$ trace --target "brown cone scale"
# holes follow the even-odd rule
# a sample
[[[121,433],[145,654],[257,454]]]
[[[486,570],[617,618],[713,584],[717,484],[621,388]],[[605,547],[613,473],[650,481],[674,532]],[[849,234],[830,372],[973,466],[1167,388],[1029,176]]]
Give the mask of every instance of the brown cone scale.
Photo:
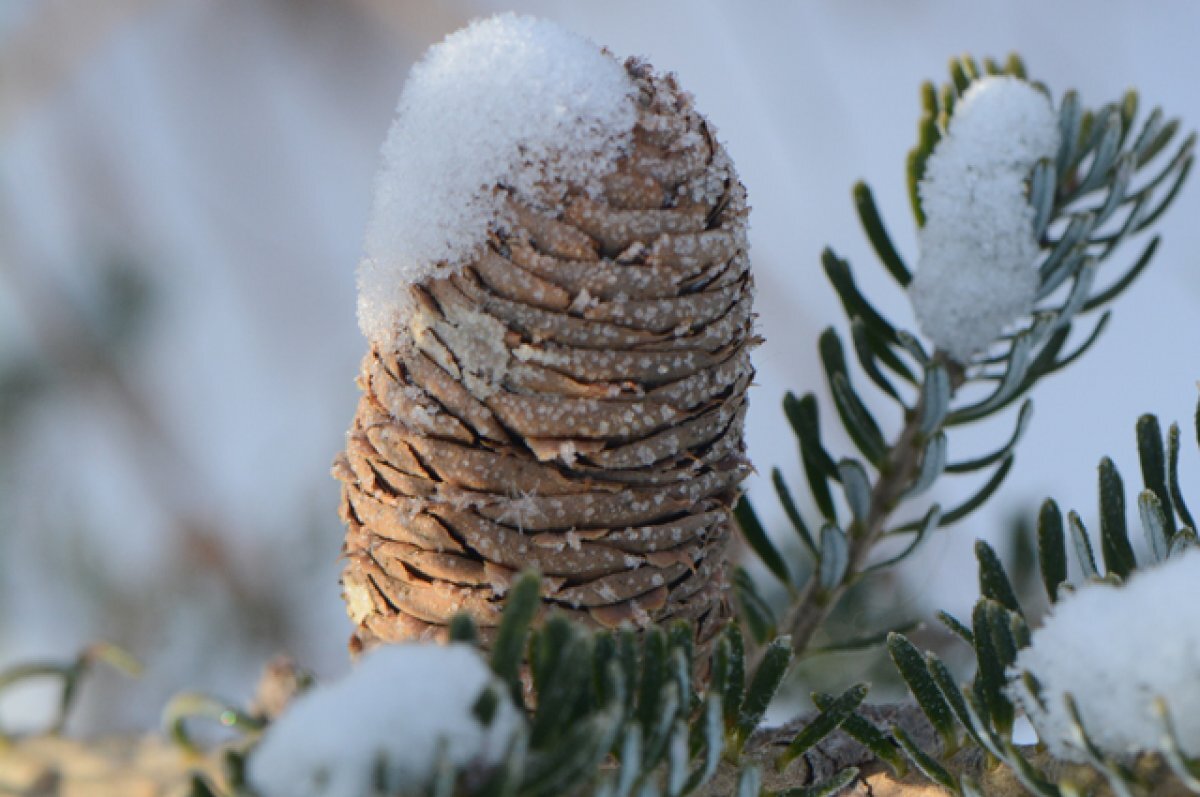
[[[334,474],[343,484],[342,516],[347,526],[343,590],[355,628],[351,646],[355,652],[381,643],[444,638],[451,619],[461,611],[476,620],[486,644],[499,620],[506,589],[518,572],[534,567],[542,574],[544,605],[592,627],[615,628],[684,619],[695,625],[700,660],[729,616],[725,560],[739,484],[751,470],[743,446],[745,392],[753,374],[748,354],[754,343],[751,278],[746,251],[746,194],[720,144],[673,80],[632,59],[625,67],[638,90],[638,119],[631,149],[594,192],[570,186],[560,207],[548,209],[509,193],[504,221],[492,231],[486,251],[453,273],[413,285],[410,313],[399,321],[398,346],[366,354],[359,379],[363,395]]]

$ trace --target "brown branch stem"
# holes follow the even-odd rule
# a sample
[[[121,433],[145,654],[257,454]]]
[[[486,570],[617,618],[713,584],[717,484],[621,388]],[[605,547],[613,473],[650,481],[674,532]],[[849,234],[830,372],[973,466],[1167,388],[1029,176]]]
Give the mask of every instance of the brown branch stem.
[[[834,589],[824,589],[815,576],[810,578],[790,607],[781,627],[781,633],[790,635],[794,653],[799,656],[806,650],[816,632],[864,568],[871,552],[884,533],[887,523],[906,490],[913,484],[919,472],[922,455],[927,438],[920,429],[924,405],[923,397],[905,414],[905,423],[881,466],[872,488],[869,511],[865,521],[853,523],[849,529],[849,561],[845,577]],[[951,397],[964,381],[963,367],[938,351],[930,365],[942,365],[950,371]]]

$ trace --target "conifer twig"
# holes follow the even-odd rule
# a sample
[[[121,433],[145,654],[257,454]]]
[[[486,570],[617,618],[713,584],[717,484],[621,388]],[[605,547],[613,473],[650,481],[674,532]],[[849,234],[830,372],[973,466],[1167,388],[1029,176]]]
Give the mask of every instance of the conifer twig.
[[[835,587],[828,589],[822,586],[817,578],[809,579],[797,598],[792,602],[780,627],[782,634],[790,634],[794,651],[798,654],[807,649],[815,633],[820,629],[828,615],[864,568],[871,552],[883,534],[887,523],[903,494],[913,483],[919,471],[925,436],[920,431],[925,399],[920,398],[906,416],[905,424],[897,436],[872,487],[869,513],[861,528],[850,534],[848,575]],[[933,364],[945,365],[950,373],[951,395],[964,382],[964,373],[961,366],[940,352],[934,355]]]

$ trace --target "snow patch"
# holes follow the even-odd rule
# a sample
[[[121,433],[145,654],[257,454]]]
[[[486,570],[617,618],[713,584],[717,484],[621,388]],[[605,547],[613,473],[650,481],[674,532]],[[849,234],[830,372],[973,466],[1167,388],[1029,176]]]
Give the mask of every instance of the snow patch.
[[[400,97],[396,118],[385,140],[358,278],[360,327],[371,343],[393,346],[396,323],[408,306],[408,286],[462,265],[481,251],[490,230],[503,221],[504,192],[513,191],[535,207],[555,207],[570,184],[596,194],[601,179],[628,150],[637,116],[634,85],[620,62],[595,44],[548,21],[509,13],[475,21],[431,48],[413,68]]]
[[[1028,83],[1014,77],[990,77],[974,82],[956,106],[948,130],[929,157],[919,191],[927,222],[919,234],[920,262],[909,292],[921,330],[940,348],[962,363],[985,350],[1008,326],[1032,310],[1040,280],[1035,264],[1041,252],[1033,232],[1034,211],[1028,201],[1026,183],[1037,161],[1057,155],[1060,137],[1058,118],[1048,97]]]
[[[1134,573],[1125,585],[1088,584],[1056,605],[1042,627],[1032,633],[1032,645],[1019,653],[1012,676],[1027,670],[1041,685],[1040,703],[1017,678],[1010,685],[1009,694],[1022,705],[1043,740],[1059,758],[1083,762],[1084,758],[1072,737],[1064,696],[1068,692],[1075,697],[1086,732],[1104,751],[1117,756],[1160,749],[1162,731],[1153,711],[1154,698],[1165,698],[1183,748],[1193,756],[1200,752],[1200,588],[1200,550],[1192,550],[1156,566]]]
[[[419,348],[439,359],[439,352],[444,352],[446,360],[439,362],[447,372],[454,375],[475,398],[484,401],[498,391],[508,370],[510,358],[509,350],[505,343],[506,326],[491,315],[455,305],[448,305],[442,309],[445,319],[431,317],[427,312],[416,308],[409,314],[408,333]]]
[[[503,687],[474,649],[467,645],[404,644],[380,648],[366,655],[352,672],[340,682],[320,686],[301,696],[268,730],[249,760],[248,781],[264,797],[358,797],[374,793],[376,765],[382,761],[386,793],[407,793],[426,787],[441,750],[456,767],[472,762],[497,763],[521,720]],[[499,701],[490,725],[484,728],[473,709],[482,692],[491,685]]]

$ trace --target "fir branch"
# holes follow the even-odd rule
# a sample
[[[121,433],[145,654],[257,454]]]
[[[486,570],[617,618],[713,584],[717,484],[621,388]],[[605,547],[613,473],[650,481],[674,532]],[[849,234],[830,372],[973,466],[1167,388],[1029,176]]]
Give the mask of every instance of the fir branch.
[[[945,473],[958,474],[994,468],[975,495],[962,505],[940,513],[937,526],[951,525],[987,501],[1011,469],[1014,450],[1029,419],[1029,402],[1026,398],[1009,441],[991,454],[946,465],[947,430],[958,425],[986,420],[1024,398],[1041,379],[1073,362],[1096,340],[1107,314],[1080,346],[1063,355],[1075,318],[1115,299],[1145,268],[1156,247],[1156,238],[1124,274],[1106,287],[1094,290],[1096,273],[1125,235],[1142,230],[1172,201],[1191,164],[1194,136],[1185,138],[1151,177],[1138,180],[1180,127],[1155,108],[1135,136],[1136,94],[1093,112],[1082,110],[1074,93],[1067,93],[1057,112],[1062,138],[1055,165],[1043,161],[1034,168],[1028,188],[1043,254],[1035,310],[988,350],[964,361],[939,348],[929,355],[915,337],[885,319],[856,286],[849,264],[826,250],[823,265],[851,323],[856,353],[865,373],[886,397],[902,405],[904,421],[889,440],[856,390],[836,331],[823,332],[819,346],[837,415],[871,472],[849,460],[838,465],[821,443],[815,397],[785,399],[785,411],[799,439],[805,473],[830,540],[845,540],[844,550],[836,547],[837,567],[829,565],[823,545],[815,545],[786,485],[776,477],[776,489],[815,562],[815,576],[797,587],[788,574],[810,571],[801,562],[789,567],[748,507],[739,510],[755,549],[794,596],[777,628],[789,636],[797,653],[804,651],[848,588],[875,567],[870,558],[878,542],[891,533],[923,533],[924,523],[914,521],[890,528],[895,512]],[[910,181],[918,226],[926,224],[926,213],[915,190],[938,143],[946,136],[959,98],[990,69],[1025,80],[1020,59],[982,69],[968,56],[951,63],[952,82],[939,91],[926,87],[920,141],[910,157]],[[853,194],[865,232],[884,267],[903,287],[912,277],[891,240],[868,188],[860,182]],[[743,614],[754,617],[759,639],[772,626],[751,585],[741,585]],[[911,404],[883,374],[880,363],[921,386]],[[1159,503],[1168,496],[1170,480],[1160,457],[1149,465]],[[1129,566],[1127,550],[1113,546],[1119,535],[1107,535],[1105,552],[1119,572]],[[841,522],[832,485],[840,485],[851,519]],[[1114,526],[1117,512],[1106,512],[1106,528]],[[989,381],[995,384],[983,398],[975,398]],[[1120,234],[1107,232],[1115,224]]]

